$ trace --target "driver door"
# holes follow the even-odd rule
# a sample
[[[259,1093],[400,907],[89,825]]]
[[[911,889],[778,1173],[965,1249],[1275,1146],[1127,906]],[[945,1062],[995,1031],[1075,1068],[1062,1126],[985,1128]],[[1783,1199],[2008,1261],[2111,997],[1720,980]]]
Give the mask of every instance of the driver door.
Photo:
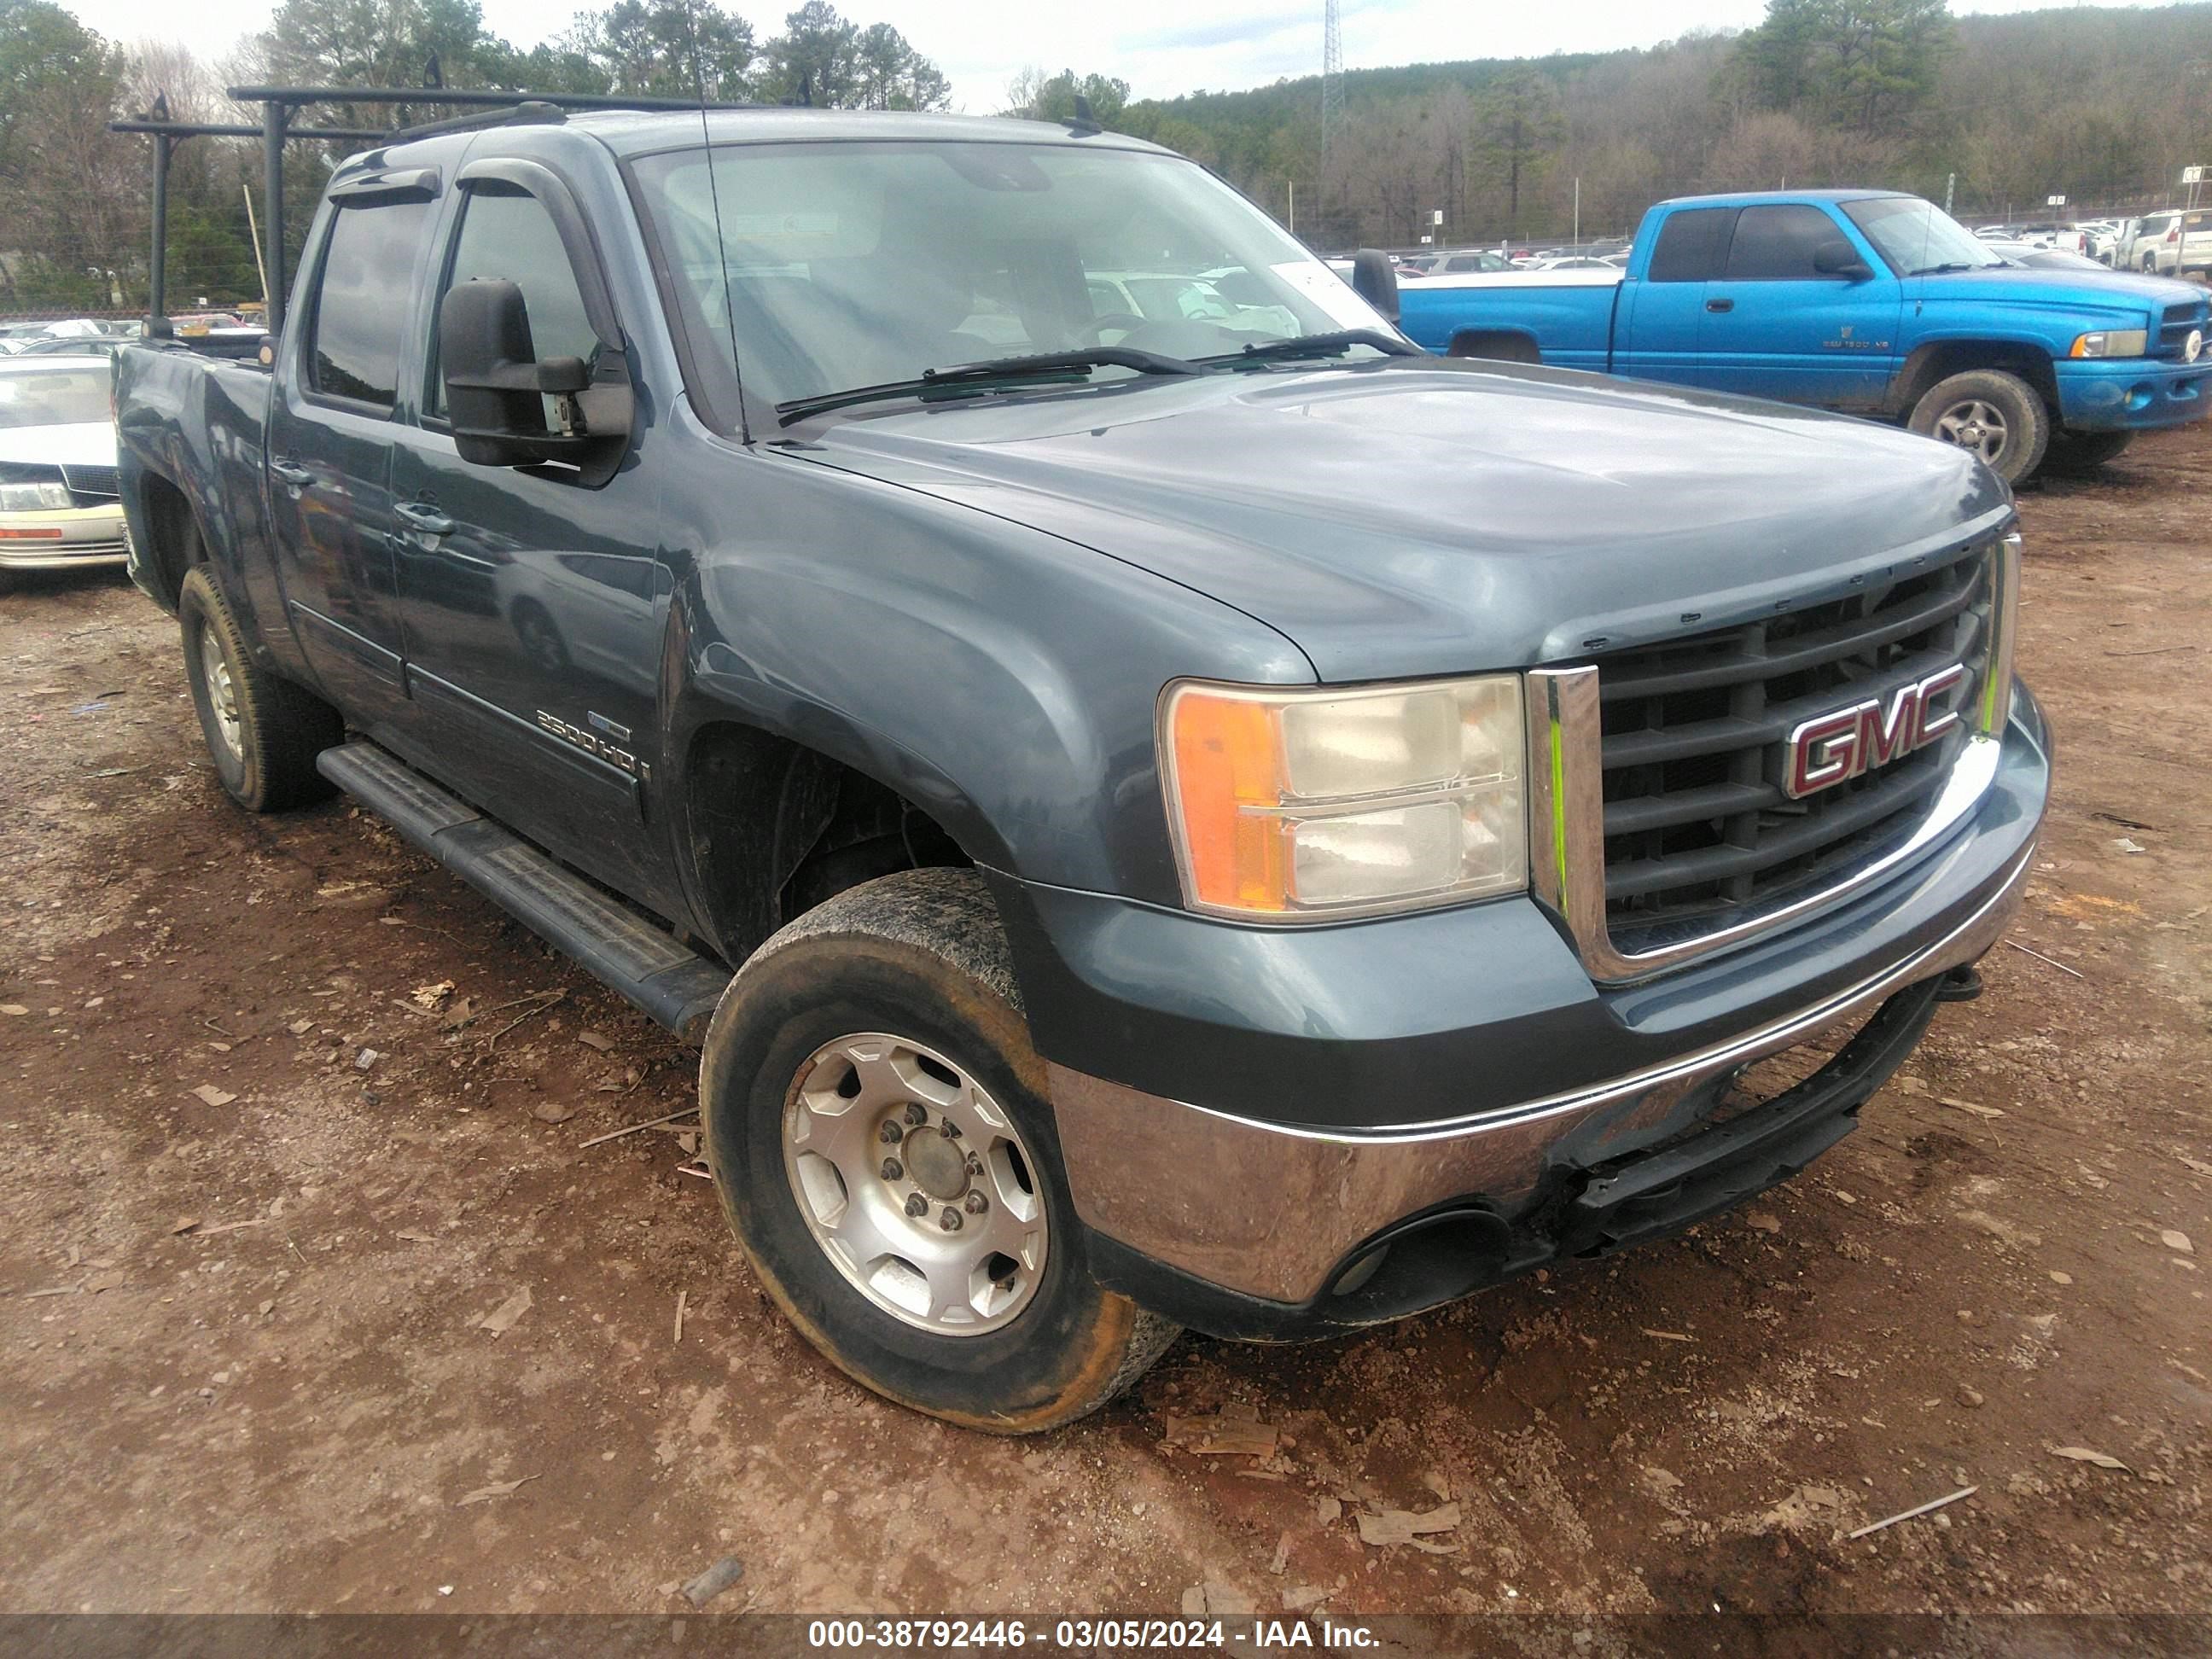
[[[1878,409],[1898,363],[1897,333],[1903,299],[1902,284],[1826,211],[1808,203],[1747,205],[1738,214],[1721,274],[1706,286],[1700,321],[1699,348],[1704,384],[1720,391],[1842,410]],[[1814,252],[1823,243],[1846,242],[1875,274],[1857,281],[1816,270]]]
[[[498,817],[608,884],[641,897],[667,896],[672,883],[644,823],[659,729],[657,682],[672,585],[659,555],[660,504],[646,468],[629,466],[594,487],[564,465],[485,466],[460,459],[446,411],[434,310],[418,417],[396,445],[392,483],[400,604],[409,631],[416,738],[439,770]],[[585,294],[608,292],[572,198],[551,171],[532,162],[504,161],[471,165],[459,180],[464,197],[438,297],[466,282],[503,278],[522,289],[536,358],[592,357],[602,338],[620,339],[608,300],[597,323]]]

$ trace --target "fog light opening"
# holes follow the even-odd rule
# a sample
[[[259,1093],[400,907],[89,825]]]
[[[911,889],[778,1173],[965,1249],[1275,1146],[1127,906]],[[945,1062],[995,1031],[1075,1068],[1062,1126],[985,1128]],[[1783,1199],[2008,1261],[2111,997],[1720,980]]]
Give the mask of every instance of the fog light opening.
[[[1354,1293],[1370,1282],[1379,1270],[1390,1252],[1390,1246],[1386,1244],[1363,1255],[1341,1274],[1330,1288],[1331,1295],[1341,1297]]]

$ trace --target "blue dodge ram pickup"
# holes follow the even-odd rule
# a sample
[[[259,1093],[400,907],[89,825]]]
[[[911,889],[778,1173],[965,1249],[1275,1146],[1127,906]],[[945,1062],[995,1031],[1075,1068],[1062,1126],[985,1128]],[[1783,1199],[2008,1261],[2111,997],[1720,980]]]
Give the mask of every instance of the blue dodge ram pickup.
[[[2154,277],[2025,269],[2006,261],[1939,210],[1917,198],[1867,190],[1699,197],[1661,203],[1645,215],[1624,276],[1580,270],[1424,280],[1404,289],[1404,330],[1437,353],[1555,364],[1887,418],[1975,452],[2009,483],[2044,468],[2079,473],[2118,455],[2136,432],[2203,420],[2212,405],[2212,361],[2206,361],[2207,295],[2193,285]]]
[[[2043,719],[2011,672],[2020,551],[2007,489],[1972,454],[1806,410],[1421,352],[1393,327],[1389,267],[1364,254],[1357,292],[1196,164],[1090,126],[799,110],[553,117],[392,143],[335,169],[265,367],[137,345],[118,364],[123,481],[141,586],[179,615],[185,673],[218,777],[248,811],[298,805],[333,783],[703,1051],[700,1102],[717,1190],[757,1279],[832,1361],[886,1396],[981,1429],[1035,1431],[1093,1410],[1140,1374],[1182,1326],[1242,1339],[1326,1335],[1411,1314],[1529,1269],[1664,1235],[1789,1176],[1840,1138],[2008,924],[2026,884],[2050,780]]]

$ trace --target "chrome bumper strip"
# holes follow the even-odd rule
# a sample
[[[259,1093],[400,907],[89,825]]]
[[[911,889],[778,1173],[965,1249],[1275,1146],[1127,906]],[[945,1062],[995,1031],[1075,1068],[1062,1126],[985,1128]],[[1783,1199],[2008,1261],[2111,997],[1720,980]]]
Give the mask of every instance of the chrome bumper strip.
[[[1698,1085],[1869,1012],[1898,989],[1978,958],[1998,939],[2022,900],[2034,848],[2022,848],[1992,895],[1946,936],[1902,962],[1817,1005],[1753,1031],[1640,1072],[1471,1119],[1360,1134],[1261,1122],[1148,1094],[1048,1063],[1050,1088],[1073,1196],[1085,1223],[1155,1260],[1246,1295],[1297,1304],[1317,1296],[1347,1252],[1385,1225],[1433,1205],[1475,1194],[1507,1206],[1533,1193],[1557,1146],[1571,1139],[1578,1163],[1594,1163],[1652,1144],[1690,1126],[1675,1121]]]

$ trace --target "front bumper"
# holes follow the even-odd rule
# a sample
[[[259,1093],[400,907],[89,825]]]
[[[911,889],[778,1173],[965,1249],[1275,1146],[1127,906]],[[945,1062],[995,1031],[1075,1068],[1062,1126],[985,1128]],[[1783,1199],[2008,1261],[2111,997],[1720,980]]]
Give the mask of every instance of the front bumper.
[[[123,511],[119,502],[90,507],[0,514],[0,570],[47,570],[124,564],[130,552]]]
[[[1654,1231],[1593,1213],[1589,1196],[1603,1182],[1649,1185],[1651,1158],[1680,1158],[1691,1200],[1658,1206],[1663,1231],[1784,1178],[1832,1141],[1919,1037],[1938,981],[1987,951],[2018,908],[2049,790],[2049,759],[2039,712],[2024,691],[2015,696],[1997,775],[1975,814],[1917,865],[1834,911],[1637,986],[1595,985],[1556,926],[1527,900],[1297,933],[1227,927],[1157,912],[1085,918],[1060,896],[1003,884],[1000,895],[1049,1082],[1071,1189],[1102,1281],[1184,1322],[1220,1335],[1316,1335],[1419,1310],[1564,1254],[1585,1254]],[[1817,1107],[1785,1097],[1711,1127],[1722,1094],[1742,1067],[1861,1019],[1866,1028],[1822,1076]],[[1796,1127],[1741,1157],[1740,1127],[1778,1110]],[[1139,1007],[1127,998],[1141,977],[1186,1008]],[[1392,1256],[1366,1285],[1334,1295],[1386,1242]]]
[[[2098,360],[2063,359],[2054,362],[2061,422],[2070,430],[2153,429],[2176,426],[2203,419],[2212,409],[2212,353],[2192,363],[2155,358]]]

